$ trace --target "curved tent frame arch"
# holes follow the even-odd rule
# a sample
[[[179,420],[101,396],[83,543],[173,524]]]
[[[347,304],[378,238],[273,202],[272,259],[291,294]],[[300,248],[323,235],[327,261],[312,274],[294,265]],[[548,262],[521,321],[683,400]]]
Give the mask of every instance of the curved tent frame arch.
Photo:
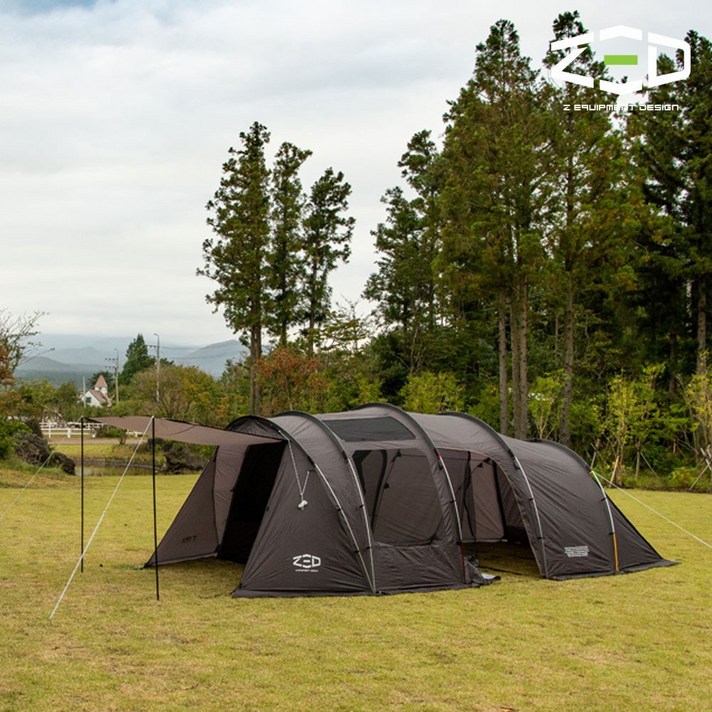
[[[597,475],[583,459],[574,451],[560,443],[546,439],[532,438],[529,442],[555,448],[559,451],[563,452],[575,462],[585,469],[594,479],[602,495],[602,500],[605,504],[606,509],[611,529],[612,548],[615,573],[620,573],[620,566],[618,550],[617,534],[610,500],[604,488]]]
[[[548,571],[545,541],[539,510],[529,478],[519,459],[508,444],[501,434],[484,421],[469,414],[457,412],[445,412],[440,415],[447,417],[457,417],[470,422],[486,432],[503,450],[510,459],[514,469],[513,474],[520,473],[529,495],[528,501],[531,505],[536,530],[534,534],[539,545],[537,547],[531,546],[543,577],[548,578]],[[525,517],[526,511],[521,502],[517,501],[526,526],[530,517]],[[495,457],[488,453],[498,464],[509,478],[509,474],[503,463],[499,462]],[[513,487],[514,494],[518,500],[519,491]]]
[[[450,503],[454,516],[454,520],[456,524],[458,542],[462,547],[463,537],[463,532],[451,477],[448,471],[444,460],[438,449],[425,429],[406,411],[394,405],[385,403],[370,403],[361,406],[353,411],[356,412],[370,408],[375,409],[380,409],[397,414],[407,422],[425,441],[430,447],[435,458],[435,466],[443,470],[447,483],[451,499]]]
[[[457,581],[462,585],[469,585],[473,579],[465,560],[462,527],[451,477],[443,459],[426,430],[405,411],[391,404],[377,403],[368,403],[353,410],[339,413],[329,413],[322,416],[308,416],[312,421],[316,421],[338,447],[348,465],[352,475],[354,484],[359,494],[364,515],[364,525],[368,533],[372,553],[375,546],[372,526],[368,519],[364,492],[349,451],[338,434],[333,431],[329,424],[333,420],[343,420],[358,419],[360,414],[367,418],[389,417],[400,423],[406,430],[414,435],[418,450],[427,462],[439,504],[441,520],[445,528],[445,542],[452,547],[452,554],[443,554],[443,561],[449,560],[457,571]],[[444,486],[436,475],[437,471],[444,474]],[[409,547],[396,546],[392,548],[404,551]],[[364,443],[379,441],[364,438]],[[374,563],[374,577],[378,576],[376,572],[378,568]],[[383,442],[389,441],[389,437],[384,437]],[[302,417],[306,414],[299,413]]]
[[[367,547],[370,567],[370,574],[362,555],[358,542],[338,499],[329,485],[333,496],[349,529],[367,581],[372,593],[377,593],[375,566],[373,556],[373,542],[371,529],[366,513],[366,506],[356,472],[350,458],[344,449],[341,443],[328,426],[313,415],[300,411],[293,410],[283,412],[274,417],[297,417],[302,418],[318,426],[338,451],[343,460],[347,463],[350,474],[353,478],[356,489],[360,499],[364,522],[364,527],[368,543]],[[324,474],[319,468],[320,476],[329,484]]]

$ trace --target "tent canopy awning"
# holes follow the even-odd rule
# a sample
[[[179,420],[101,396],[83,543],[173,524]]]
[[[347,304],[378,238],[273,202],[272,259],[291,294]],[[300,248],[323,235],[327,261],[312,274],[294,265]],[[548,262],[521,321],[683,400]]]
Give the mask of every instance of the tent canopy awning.
[[[184,442],[190,444],[220,446],[243,446],[255,444],[265,444],[285,439],[276,434],[272,437],[247,433],[224,430],[175,420],[160,418],[155,418],[155,437],[163,439]],[[116,416],[114,417],[100,417],[88,419],[89,420],[132,432],[144,433],[148,436],[152,435],[151,422],[152,418],[147,416]]]

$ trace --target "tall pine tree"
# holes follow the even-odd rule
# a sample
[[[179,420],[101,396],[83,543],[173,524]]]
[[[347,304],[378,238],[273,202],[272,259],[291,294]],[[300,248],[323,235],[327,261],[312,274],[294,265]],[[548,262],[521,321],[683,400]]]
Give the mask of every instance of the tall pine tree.
[[[386,221],[379,224],[374,232],[376,250],[382,255],[377,261],[378,270],[369,277],[363,296],[377,303],[376,313],[400,346],[400,357],[409,373],[416,373],[434,358],[433,347],[438,310],[437,297],[437,281],[434,267],[439,247],[439,238],[437,214],[438,176],[437,166],[439,154],[427,130],[414,135],[399,163],[404,177],[416,195],[410,200],[399,186],[387,190],[381,201],[388,207]]]
[[[446,275],[454,305],[480,302],[485,291],[491,308],[497,311],[500,391],[500,429],[505,433],[508,425],[507,406],[509,387],[507,377],[508,343],[511,349],[511,376],[512,416],[515,436],[526,437],[528,426],[528,343],[531,282],[537,273],[541,255],[541,216],[546,204],[544,175],[546,168],[542,148],[546,142],[542,109],[537,94],[536,72],[531,69],[529,59],[521,55],[518,35],[511,21],[501,20],[491,27],[487,40],[476,47],[475,72],[447,113],[444,151],[446,177],[442,197],[444,227],[443,238],[444,255],[450,267]]]
[[[285,141],[281,146],[275,158],[271,183],[271,232],[270,249],[267,255],[267,285],[269,289],[270,305],[266,318],[266,325],[269,331],[277,337],[279,345],[286,346],[290,327],[294,325],[298,317],[300,290],[305,275],[303,225],[305,200],[299,175],[300,168],[312,152],[299,148]]]
[[[206,298],[217,309],[222,308],[227,323],[234,332],[247,334],[250,356],[250,413],[259,412],[259,392],[256,368],[262,355],[262,335],[265,319],[266,291],[265,269],[270,231],[269,171],[265,157],[265,147],[271,136],[264,126],[255,121],[248,131],[240,133],[241,148],[229,148],[229,158],[223,165],[223,173],[218,190],[206,206],[211,214],[207,221],[215,235],[202,243],[205,266],[197,271],[198,275],[206,276],[218,283],[215,291]]]
[[[691,73],[689,79],[651,89],[649,99],[652,104],[677,104],[679,111],[637,112],[629,117],[628,128],[635,141],[637,161],[644,171],[644,187],[646,198],[655,213],[644,237],[647,254],[644,267],[644,295],[649,305],[645,327],[656,341],[661,337],[669,346],[668,359],[679,368],[703,374],[708,370],[709,319],[712,282],[712,47],[708,39],[691,30],[685,37],[691,48]],[[658,73],[682,70],[683,58],[679,52],[675,57],[660,56]],[[683,353],[688,343],[694,344],[694,353],[686,359]]]
[[[331,299],[331,290],[327,280],[337,265],[339,261],[347,261],[350,255],[350,243],[355,220],[346,215],[351,188],[341,171],[337,173],[329,167],[313,185],[309,195],[304,222],[305,280],[303,294],[303,321],[308,351],[312,354],[319,341],[320,326],[328,316]]]
[[[562,344],[560,349],[563,380],[558,438],[567,445],[571,443],[571,411],[574,395],[574,379],[576,360],[576,326],[582,321],[583,293],[594,289],[610,276],[621,254],[620,241],[626,239],[633,245],[632,235],[625,228],[634,223],[632,214],[635,203],[629,194],[631,182],[621,137],[613,125],[609,114],[602,112],[578,112],[569,110],[576,104],[599,104],[605,102],[600,90],[568,82],[562,87],[546,86],[543,94],[547,103],[547,131],[550,146],[547,173],[550,201],[547,217],[546,243],[549,260],[547,277],[557,313],[561,313]],[[586,33],[577,11],[559,14],[553,24],[554,40],[560,40]],[[589,77],[602,78],[605,71],[603,63],[597,61],[588,47],[567,69]],[[566,53],[550,51],[544,59],[544,66],[552,67]]]

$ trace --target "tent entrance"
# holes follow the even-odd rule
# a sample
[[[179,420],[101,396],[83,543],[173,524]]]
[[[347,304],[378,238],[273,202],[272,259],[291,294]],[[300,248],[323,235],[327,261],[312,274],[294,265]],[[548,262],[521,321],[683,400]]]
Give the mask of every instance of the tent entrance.
[[[232,495],[232,499],[224,532],[217,554],[219,558],[246,564],[255,541],[272,492],[285,447],[284,442],[266,444],[251,445],[246,450]]]
[[[484,459],[466,451],[449,450],[441,449],[442,454],[452,481],[459,510],[463,536],[463,542],[477,548],[484,544],[495,544],[500,542],[529,544],[517,503],[509,481],[499,466],[489,458]]]

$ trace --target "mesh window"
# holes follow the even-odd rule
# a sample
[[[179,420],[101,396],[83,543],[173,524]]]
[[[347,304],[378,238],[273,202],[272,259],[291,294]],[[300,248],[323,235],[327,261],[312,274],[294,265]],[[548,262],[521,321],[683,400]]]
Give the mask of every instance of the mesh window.
[[[402,424],[393,418],[387,417],[342,419],[322,419],[323,423],[327,425],[335,434],[343,440],[351,442],[366,441],[387,441],[410,440],[415,439],[415,435]]]
[[[428,461],[420,452],[412,450],[393,450],[380,449],[356,451],[354,458],[363,490],[374,539],[379,542],[394,545],[422,545],[441,538],[443,521],[439,500]]]

